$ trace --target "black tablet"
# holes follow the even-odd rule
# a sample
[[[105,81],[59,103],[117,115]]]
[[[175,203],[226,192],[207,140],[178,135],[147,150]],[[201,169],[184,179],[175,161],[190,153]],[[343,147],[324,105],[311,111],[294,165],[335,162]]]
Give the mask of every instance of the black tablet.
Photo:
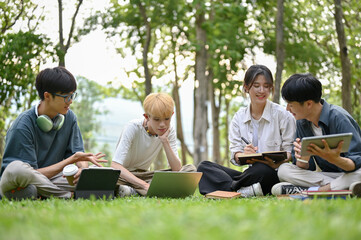
[[[340,134],[333,134],[320,136],[306,137],[302,138],[301,156],[307,156],[312,155],[308,152],[307,151],[307,147],[312,143],[316,145],[321,148],[324,148],[324,143],[323,145],[322,139],[325,139],[327,143],[331,149],[336,148],[337,148],[338,144],[340,141],[344,141],[341,152],[348,152],[349,147],[352,137],[352,133],[342,133]]]
[[[83,169],[82,171],[74,193],[74,199],[82,198],[89,199],[92,195],[96,198],[106,198],[106,199],[114,197],[114,193],[118,179],[120,174],[120,170],[118,170],[111,168],[101,168],[91,168]]]

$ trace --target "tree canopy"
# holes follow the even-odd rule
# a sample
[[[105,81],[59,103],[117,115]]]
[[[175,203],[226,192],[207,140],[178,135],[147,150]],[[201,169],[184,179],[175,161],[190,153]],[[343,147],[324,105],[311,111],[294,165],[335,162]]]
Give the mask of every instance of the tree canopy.
[[[183,83],[190,80],[194,82],[193,141],[196,146],[192,149],[182,145],[182,151],[198,159],[209,157],[193,155],[200,149],[206,152],[209,145],[216,149],[228,148],[225,138],[227,130],[226,126],[235,106],[243,105],[247,102],[242,91],[244,71],[252,64],[264,64],[262,59],[255,60],[260,51],[272,57],[282,65],[280,84],[293,73],[310,72],[322,81],[324,88],[324,96],[329,102],[340,105],[344,104],[356,119],[361,123],[360,92],[361,86],[360,49],[361,29],[360,5],[357,0],[339,1],[315,1],[311,0],[297,1],[286,0],[278,1],[250,0],[197,0],[193,1],[177,0],[164,1],[156,0],[136,0],[122,1],[112,0],[102,9],[92,12],[89,17],[80,19],[78,12],[85,8],[83,1],[72,1],[75,8],[73,18],[69,19],[71,28],[68,43],[62,37],[61,23],[59,20],[59,37],[56,44],[52,43],[46,33],[42,33],[37,24],[45,19],[36,15],[34,11],[38,6],[31,1],[25,0],[19,1],[7,0],[0,3],[0,83],[0,105],[4,113],[2,119],[4,126],[4,118],[11,106],[27,105],[35,100],[34,82],[37,71],[47,58],[53,61],[60,48],[64,55],[72,46],[70,42],[72,38],[81,45],[81,37],[99,29],[114,42],[114,49],[125,59],[130,56],[135,57],[136,63],[131,68],[119,67],[124,69],[132,83],[130,89],[123,85],[108,90],[113,95],[142,102],[146,95],[154,91],[165,91],[173,94],[176,102],[177,128],[182,129],[180,106],[182,101],[177,94]],[[213,151],[213,161],[221,161],[227,158],[227,153]],[[213,143],[208,142],[207,132],[212,127]],[[177,133],[181,142],[185,144],[182,130]],[[285,55],[277,55],[277,44],[282,47],[281,52]],[[75,24],[75,16],[77,20],[85,24]],[[276,37],[282,28],[281,38]],[[277,19],[282,16],[282,25]],[[60,60],[65,64],[65,55]],[[93,89],[90,83],[85,88]],[[342,88],[349,83],[351,88]],[[344,64],[349,60],[349,68]],[[276,56],[284,56],[278,60]]]

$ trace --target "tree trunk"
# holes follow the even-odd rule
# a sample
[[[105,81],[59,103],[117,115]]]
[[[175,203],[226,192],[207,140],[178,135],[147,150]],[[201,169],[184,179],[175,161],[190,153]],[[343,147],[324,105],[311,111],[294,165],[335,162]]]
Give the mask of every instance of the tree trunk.
[[[361,80],[357,80],[354,85],[356,86],[353,89],[353,96],[354,96],[352,105],[354,110],[353,115],[355,116],[355,120],[359,123],[361,122],[361,109],[357,108],[357,106],[360,106],[361,104],[361,96],[360,92],[361,88]],[[356,109],[355,107],[356,106]]]
[[[218,97],[218,107],[216,101],[216,97],[217,97],[214,92],[213,79],[213,71],[209,70],[208,83],[209,81],[209,97],[211,102],[212,114],[212,123],[213,143],[213,148],[212,146],[213,155],[212,157],[213,161],[219,164],[222,164],[222,160],[220,154],[220,139],[219,124],[219,120],[221,101],[221,93]]]
[[[151,28],[149,20],[148,22],[148,17],[145,9],[141,2],[140,1],[138,5],[142,18],[143,16],[143,22],[146,29],[146,33],[145,38],[143,45],[143,50],[142,54],[143,58],[143,63],[145,78],[145,92],[146,96],[150,94],[152,92],[152,88],[151,75],[149,71],[148,62],[148,55],[151,39]]]
[[[181,144],[181,152],[182,156],[181,157],[182,161],[182,165],[188,164],[187,163],[186,157],[187,151],[187,147],[185,143],[183,132],[182,122],[181,113],[181,106],[179,94],[178,79],[176,68],[176,64],[174,61],[175,73],[175,80],[172,92],[173,92],[173,96],[175,103],[177,129],[177,137],[179,140]]]
[[[229,151],[229,140],[228,136],[229,130],[229,115],[230,99],[229,101],[226,97],[225,102],[226,120],[225,126],[226,136],[225,156],[225,162],[226,162],[228,167],[230,166],[230,162],[229,160],[230,156]]]
[[[348,57],[348,52],[343,22],[343,12],[341,4],[341,0],[334,0],[335,8],[335,22],[339,45],[340,51],[340,57],[342,69],[342,102],[343,108],[351,114],[352,113],[351,94],[351,65],[350,60]]]
[[[72,21],[71,26],[69,33],[68,39],[65,45],[65,41],[63,33],[63,15],[62,17],[63,9],[62,0],[58,0],[58,4],[59,22],[59,48],[57,52],[57,54],[59,58],[59,66],[61,66],[65,67],[65,57],[70,46],[74,31],[76,18],[79,12],[80,7],[82,4],[83,0],[79,0],[75,11],[73,16],[71,20]]]
[[[62,13],[63,11],[62,0],[58,0],[58,5],[59,23],[59,45],[58,54],[57,52],[59,59],[59,66],[61,66],[65,67],[65,60],[66,50],[64,44],[63,27],[63,20]]]
[[[205,14],[199,2],[196,6],[197,15],[196,13],[196,39],[197,43],[196,60],[196,75],[197,77],[196,82],[198,82],[198,88],[196,91],[196,104],[195,108],[196,116],[194,132],[194,163],[197,167],[201,161],[208,159],[207,148],[207,86],[208,88],[206,73],[207,58],[206,47],[206,31],[201,27],[205,21]]]
[[[173,60],[175,80],[173,84],[173,88],[172,92],[173,94],[173,98],[175,102],[176,115],[177,131],[177,137],[181,144],[181,155],[182,165],[186,165],[187,163],[187,154],[188,152],[190,156],[192,156],[186,144],[184,139],[183,128],[181,110],[181,103],[179,93],[179,80],[177,68],[178,68],[176,60],[177,55],[176,54],[176,36],[172,36],[172,46],[174,51],[173,52]]]
[[[208,97],[209,97],[211,104],[212,126],[212,161],[222,165],[222,161],[220,151],[220,142],[219,121],[220,110],[221,104],[221,100],[222,98],[221,91],[218,97],[218,106],[216,100],[217,96],[216,96],[214,91],[215,91],[213,83],[214,75],[213,70],[210,66],[208,72],[209,72],[207,80],[208,80],[209,86],[208,84],[209,93]],[[211,0],[211,10],[209,16],[209,21],[213,22],[214,21],[215,11],[214,1]]]
[[[277,18],[276,23],[277,21],[276,28],[276,56],[277,64],[276,71],[275,86],[275,90],[273,98],[274,103],[279,103],[280,101],[280,92],[282,77],[282,73],[284,66],[285,52],[284,45],[284,41],[283,36],[284,38],[283,28],[283,24],[284,4],[284,0],[277,0]]]

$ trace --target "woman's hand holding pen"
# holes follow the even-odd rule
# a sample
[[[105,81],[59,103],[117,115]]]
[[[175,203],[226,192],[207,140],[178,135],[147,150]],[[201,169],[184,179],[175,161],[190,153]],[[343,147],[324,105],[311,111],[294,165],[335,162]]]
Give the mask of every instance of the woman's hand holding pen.
[[[244,154],[249,154],[256,153],[258,149],[258,147],[254,147],[252,144],[248,144],[244,149]]]
[[[258,147],[254,147],[248,140],[243,137],[240,138],[246,143],[246,147],[244,149],[244,154],[249,154],[256,153],[258,149]]]

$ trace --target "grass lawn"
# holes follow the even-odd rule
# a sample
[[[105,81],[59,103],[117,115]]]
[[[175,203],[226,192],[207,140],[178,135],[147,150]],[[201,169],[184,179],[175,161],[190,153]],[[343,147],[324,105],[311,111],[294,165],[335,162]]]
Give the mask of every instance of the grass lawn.
[[[352,198],[345,200],[341,199],[331,200],[320,199],[303,201],[297,200],[278,199],[273,197],[247,199],[217,200],[206,199],[198,194],[188,199],[163,199],[136,197],[106,201],[100,200],[70,200],[50,199],[42,201],[33,201],[11,202],[3,199],[0,203],[0,239],[4,240],[21,239],[95,239],[99,240],[116,239],[245,239],[343,239],[361,239],[361,199]]]

